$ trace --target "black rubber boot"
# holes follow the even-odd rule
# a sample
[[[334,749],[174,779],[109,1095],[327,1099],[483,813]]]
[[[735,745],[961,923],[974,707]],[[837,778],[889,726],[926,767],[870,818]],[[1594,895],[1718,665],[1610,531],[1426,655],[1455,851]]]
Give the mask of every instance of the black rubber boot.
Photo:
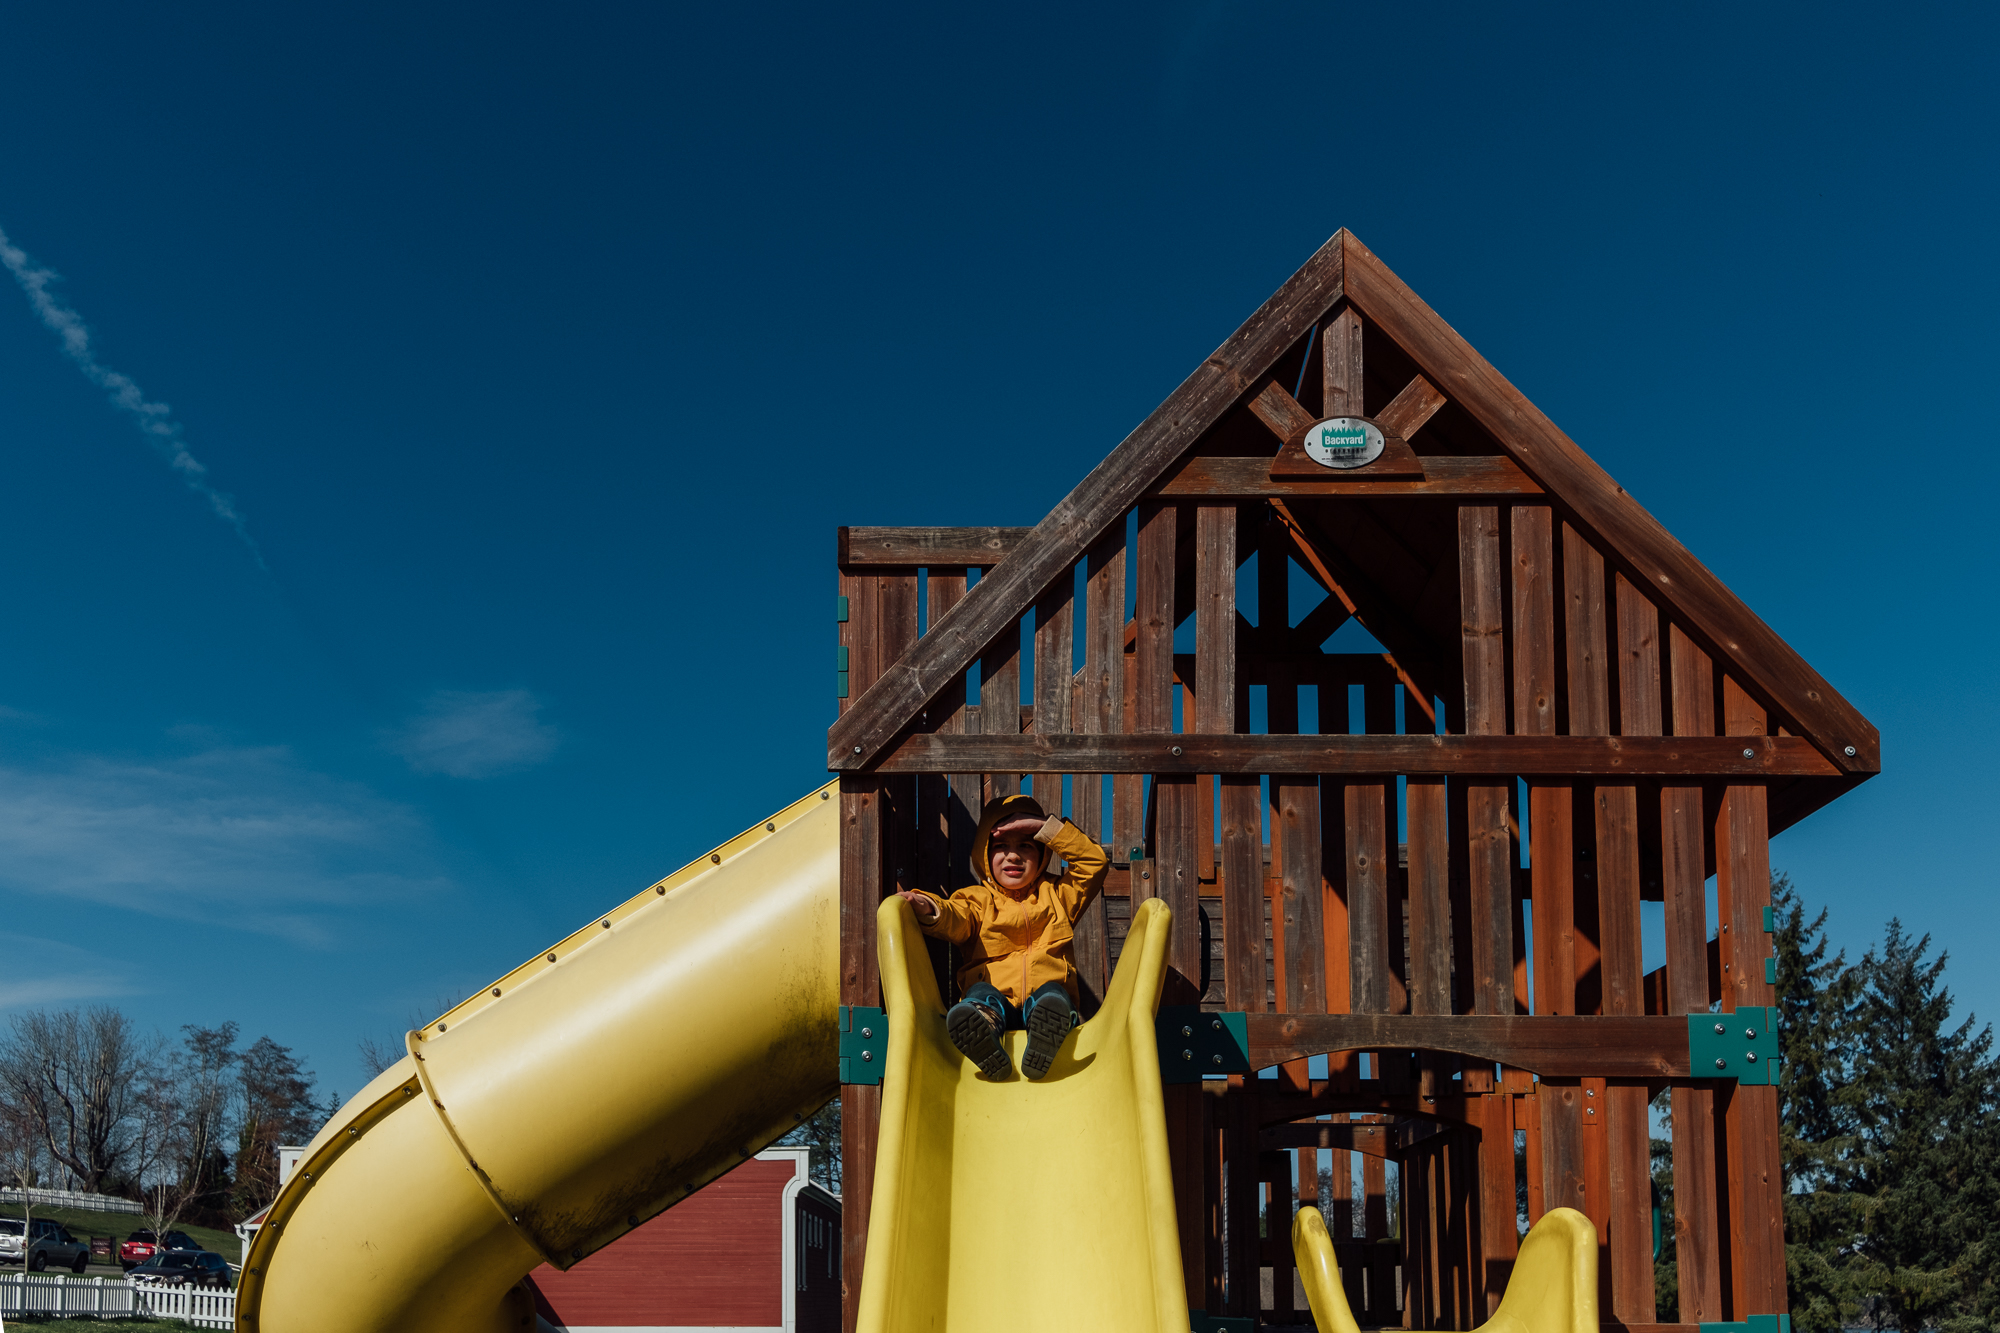
[[[1036,1002],[1027,1020],[1028,1039],[1021,1063],[1022,1073],[1031,1080],[1038,1080],[1045,1075],[1073,1026],[1073,1010],[1066,994],[1055,992]]]
[[[952,1006],[947,1015],[947,1032],[954,1046],[978,1067],[989,1080],[999,1080],[1012,1071],[1011,1062],[999,1039],[998,1028],[990,1012],[983,1006],[965,1000]]]

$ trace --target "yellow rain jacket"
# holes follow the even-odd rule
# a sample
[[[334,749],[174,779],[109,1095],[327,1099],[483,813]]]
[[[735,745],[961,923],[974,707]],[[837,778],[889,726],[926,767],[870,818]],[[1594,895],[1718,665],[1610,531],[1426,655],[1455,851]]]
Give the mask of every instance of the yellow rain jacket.
[[[1034,837],[1050,851],[1041,874],[1031,887],[1016,895],[1001,888],[991,875],[989,851],[990,832],[1030,797],[1014,796],[987,811],[975,833],[970,858],[979,882],[955,891],[947,900],[927,893],[939,910],[936,920],[922,927],[925,934],[960,945],[964,962],[957,975],[961,990],[982,979],[995,987],[1011,1004],[1020,1005],[1039,987],[1051,981],[1061,981],[1074,1004],[1080,1002],[1072,956],[1073,924],[1100,890],[1109,862],[1100,844],[1063,817],[1050,816]],[[1057,856],[1068,864],[1059,878],[1050,872]]]

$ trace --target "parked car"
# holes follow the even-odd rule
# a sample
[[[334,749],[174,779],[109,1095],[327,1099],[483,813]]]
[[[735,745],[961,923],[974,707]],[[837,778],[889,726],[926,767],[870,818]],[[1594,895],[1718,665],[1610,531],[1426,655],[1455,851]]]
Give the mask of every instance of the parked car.
[[[79,1274],[84,1272],[91,1256],[88,1241],[78,1241],[59,1223],[46,1219],[35,1219],[25,1224],[21,1219],[0,1218],[0,1263],[23,1263],[31,1271],[44,1271],[53,1263]]]
[[[128,1272],[151,1257],[161,1249],[154,1232],[150,1230],[138,1230],[131,1233],[127,1239],[119,1248],[118,1257],[121,1267]],[[201,1250],[201,1245],[183,1232],[177,1230],[167,1233],[167,1249]]]
[[[160,1251],[131,1270],[130,1277],[133,1282],[169,1285],[189,1285],[227,1288],[233,1285],[230,1265],[220,1255],[203,1250],[174,1248]]]

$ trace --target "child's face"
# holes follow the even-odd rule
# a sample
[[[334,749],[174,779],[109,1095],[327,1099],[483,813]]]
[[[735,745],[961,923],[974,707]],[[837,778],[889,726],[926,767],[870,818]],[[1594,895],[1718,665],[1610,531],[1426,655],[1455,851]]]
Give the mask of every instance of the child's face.
[[[1018,891],[1032,884],[1040,873],[1043,849],[1031,832],[1006,831],[993,835],[989,850],[991,871],[996,882],[1005,890]]]

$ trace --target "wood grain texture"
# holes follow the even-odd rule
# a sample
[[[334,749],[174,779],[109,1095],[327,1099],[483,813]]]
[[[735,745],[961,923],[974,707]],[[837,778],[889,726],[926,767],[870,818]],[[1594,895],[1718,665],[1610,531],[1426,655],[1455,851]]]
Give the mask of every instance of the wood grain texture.
[[[1434,498],[1542,495],[1544,490],[1508,458],[1493,456],[1432,456],[1419,456],[1422,477],[1381,478],[1362,472],[1346,478],[1333,473],[1307,478],[1271,478],[1269,458],[1203,455],[1187,459],[1148,493],[1158,498],[1260,498],[1267,497]]]
[[[1036,600],[1033,673],[1034,729],[1038,734],[1070,734],[1072,728],[1074,632],[1074,572],[1066,571]],[[1055,814],[1063,809],[1063,774],[1035,774],[1032,792],[1045,810]]]
[[[845,567],[946,565],[988,567],[996,565],[1023,540],[1031,529],[1014,527],[842,527],[838,529],[839,563]]]
[[[1529,792],[1534,964],[1533,1005],[1536,1015],[1575,1015],[1576,1007],[1573,799],[1569,787],[1531,786]]]
[[[1603,1095],[1608,1103],[1607,1147],[1608,1151],[1610,1280],[1613,1314],[1623,1322],[1651,1323],[1656,1317],[1652,1222],[1648,1093],[1646,1087],[1619,1083],[1608,1087]]]
[[[1607,612],[1603,557],[1567,522],[1562,527],[1563,582],[1568,703],[1568,733],[1572,736],[1604,736],[1610,733],[1610,687],[1607,656]]]
[[[1367,415],[1364,397],[1364,329],[1360,315],[1350,306],[1341,307],[1322,323],[1320,337],[1323,417]]]
[[[1387,433],[1406,439],[1413,437],[1447,401],[1446,396],[1422,376],[1418,374],[1376,415],[1377,424]]]
[[[1248,1017],[1252,1064],[1259,1067],[1330,1051],[1384,1049],[1452,1052],[1552,1077],[1594,1076],[1631,1079],[1690,1077],[1686,1018],[1667,1016],[1610,1017],[1357,1013],[1353,1014],[1253,1014]]]
[[[1598,466],[1355,238],[1342,233],[1344,290],[1350,302],[1412,357],[1424,375],[1457,402],[1590,528],[1601,534],[1690,625],[1744,668],[1767,697],[1781,699],[1828,757],[1849,771],[1879,771],[1879,739],[1874,727]],[[1857,747],[1854,758],[1843,755],[1848,744]]]
[[[1451,979],[1452,946],[1449,889],[1449,840],[1447,834],[1447,791],[1443,779],[1412,777],[1404,790],[1408,837],[1408,877],[1410,949],[1409,1005],[1413,1014],[1445,1015],[1452,1012]]]
[[[1654,776],[1754,780],[1800,774],[1824,775],[1829,765],[1810,743],[1798,738],[1469,737],[1458,735],[1287,736],[1283,735],[981,735],[958,736],[916,734],[898,743],[873,770],[884,774],[933,771],[1081,772],[1192,774],[1288,772],[1330,774],[1400,773],[1451,776]],[[1170,703],[1156,709],[1171,720]]]
[[[1507,733],[1506,652],[1503,630],[1503,575],[1498,508],[1490,505],[1460,505],[1458,512],[1458,555],[1461,597],[1461,645],[1468,735],[1498,736]]]
[[[1136,553],[1135,655],[1138,674],[1133,731],[1153,735],[1173,732],[1172,696],[1174,669],[1172,637],[1175,625],[1174,604],[1176,569],[1177,514],[1174,506],[1152,503],[1141,506]]]
[[[1545,505],[1515,505],[1512,512],[1510,582],[1513,618],[1513,732],[1524,735],[1553,735],[1557,733],[1557,683],[1555,641],[1555,572],[1551,509]]]
[[[1225,735],[1235,730],[1237,661],[1236,560],[1238,515],[1235,506],[1198,506],[1196,513],[1196,615],[1195,714],[1184,723],[1188,731]]]
[[[1338,300],[1342,291],[1343,234],[1336,234],[1073,489],[995,569],[890,673],[877,680],[828,731],[828,765],[834,769],[857,767],[873,759],[951,675],[963,670],[1009,621],[1018,619],[1035,595],[1113,526],[1170,465],[1252,387]]]

